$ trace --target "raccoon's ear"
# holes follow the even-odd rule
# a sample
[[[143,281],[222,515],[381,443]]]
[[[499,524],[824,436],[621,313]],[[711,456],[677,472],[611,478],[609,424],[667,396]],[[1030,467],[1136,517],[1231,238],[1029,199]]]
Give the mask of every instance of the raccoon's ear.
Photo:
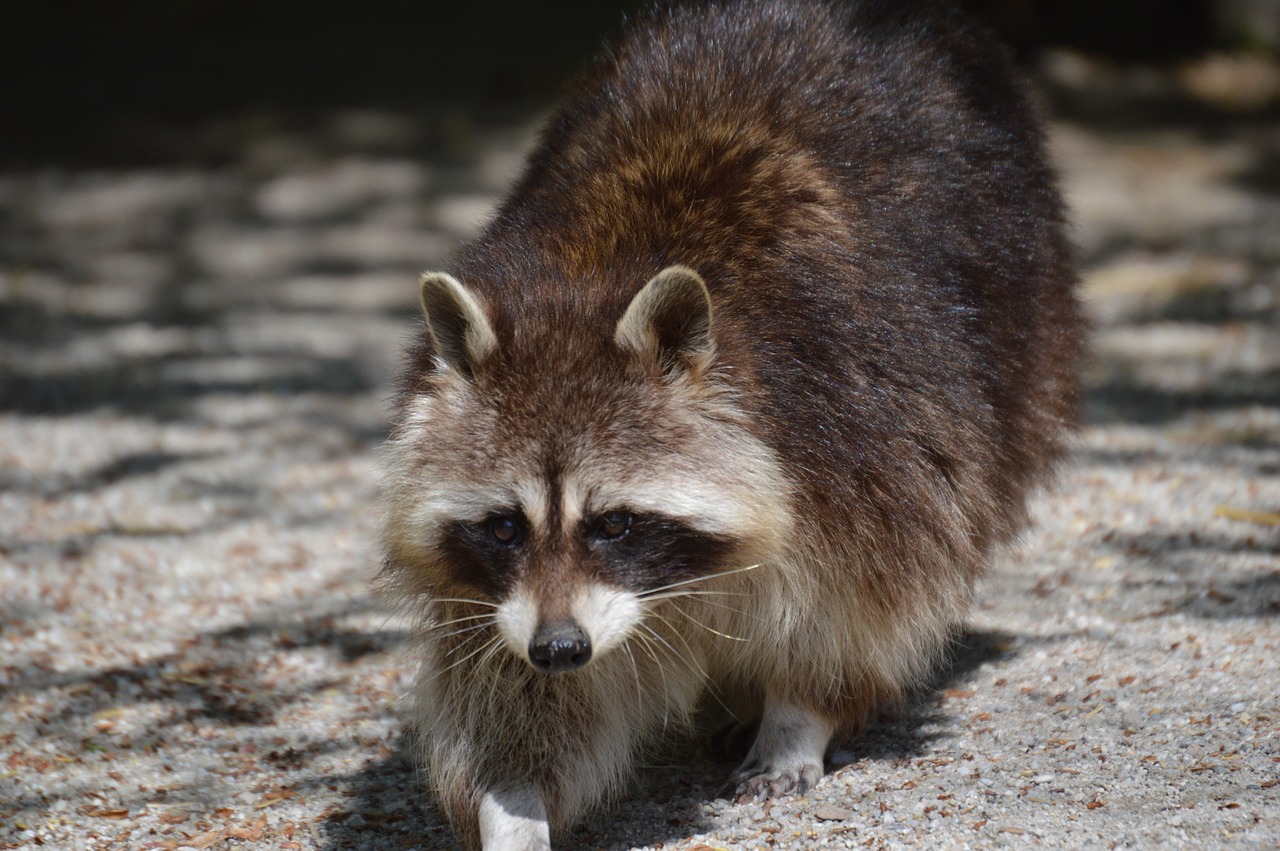
[[[478,300],[457,279],[446,273],[423,273],[420,279],[420,299],[437,355],[452,369],[469,379],[474,376],[476,367],[497,349],[497,340],[487,315]]]
[[[616,326],[615,340],[622,347],[656,360],[665,368],[683,364],[690,365],[709,356],[713,351],[711,328],[711,301],[705,282],[697,273],[685,266],[673,265],[658,273],[635,296]]]

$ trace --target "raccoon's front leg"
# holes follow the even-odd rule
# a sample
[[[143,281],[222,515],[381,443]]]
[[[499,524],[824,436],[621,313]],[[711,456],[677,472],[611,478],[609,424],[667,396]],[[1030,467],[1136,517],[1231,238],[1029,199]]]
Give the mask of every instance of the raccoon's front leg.
[[[483,851],[550,851],[550,832],[546,810],[540,797],[533,788],[522,783],[492,788],[482,796],[478,813],[480,838]]]
[[[823,757],[835,731],[835,724],[825,717],[811,710],[769,698],[766,702],[757,737],[745,760],[731,777],[738,799],[760,799],[791,792],[802,793],[817,783],[824,773]]]

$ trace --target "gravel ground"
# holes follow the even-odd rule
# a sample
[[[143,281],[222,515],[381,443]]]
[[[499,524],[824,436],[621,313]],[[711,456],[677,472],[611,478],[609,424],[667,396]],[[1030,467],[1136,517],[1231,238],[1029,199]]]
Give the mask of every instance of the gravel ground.
[[[150,137],[152,149],[197,152],[127,168],[68,165],[0,174],[0,848],[439,849],[454,843],[414,777],[401,700],[412,673],[404,624],[380,611],[366,584],[376,562],[371,498],[396,352],[414,322],[415,272],[437,266],[483,217],[514,172],[534,118],[480,121],[459,111],[425,118],[392,113],[340,113],[291,122],[246,117]],[[1240,59],[1210,59],[1176,74],[1114,70],[1061,54],[1045,65],[1055,116],[1052,137],[1076,214],[1089,300],[1098,322],[1088,421],[1059,487],[1035,505],[1036,526],[985,583],[953,665],[903,713],[882,719],[838,755],[832,773],[809,795],[743,806],[714,798],[727,770],[699,742],[678,744],[647,769],[627,805],[576,830],[563,847],[717,849],[881,847],[1280,847],[1280,154],[1276,66]]]

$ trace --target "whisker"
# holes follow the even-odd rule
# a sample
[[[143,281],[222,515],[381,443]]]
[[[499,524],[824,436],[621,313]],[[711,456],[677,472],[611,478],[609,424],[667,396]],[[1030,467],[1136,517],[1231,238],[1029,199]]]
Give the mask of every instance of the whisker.
[[[684,590],[670,590],[662,593],[646,592],[640,595],[645,600],[661,600],[676,597],[710,597],[717,596],[740,597],[747,597],[747,594],[740,592],[725,591],[706,589],[688,589]]]
[[[496,634],[487,641],[481,644],[480,647],[449,665],[445,670],[449,671],[473,658],[480,653],[497,645],[503,640],[501,634]]]
[[[762,620],[759,616],[746,611],[737,606],[727,605],[716,600],[698,600],[700,605],[711,606],[734,614],[741,617],[745,617],[758,622]],[[673,592],[643,601],[645,602],[658,602],[689,597],[702,597],[704,592]],[[734,596],[747,596],[735,594]]]
[[[684,646],[688,656],[683,660],[688,664],[706,681],[710,680],[709,675],[697,661],[692,648],[684,637],[666,617],[657,613],[652,614],[663,622],[680,641]],[[650,626],[642,621],[643,625],[666,646],[671,649],[672,654],[677,658],[682,658],[676,649]]]
[[[761,567],[763,563],[756,564],[674,582],[650,590],[637,595],[641,599],[675,588],[749,571]]]
[[[749,642],[750,639],[740,637],[721,632],[710,627],[689,615],[686,611],[674,603],[671,603],[672,607],[683,617],[690,622],[715,635],[728,639],[741,642]]]
[[[653,660],[659,672],[663,686],[663,707],[664,711],[663,724],[663,730],[668,729],[669,717],[670,691],[663,664],[657,655],[653,639],[638,631],[635,636],[642,640],[645,648]],[[660,640],[662,639],[648,625],[641,622],[641,626]],[[671,648],[673,653],[675,648]]]
[[[453,655],[465,647],[471,642],[478,638],[479,634],[478,630],[474,630],[477,634],[468,636],[447,651],[446,655]],[[466,631],[474,631],[472,630],[463,630]],[[448,636],[440,636],[444,638]]]
[[[764,619],[760,616],[744,610],[740,608],[712,601],[699,601],[703,605],[709,605],[722,610],[728,611],[738,616],[747,618],[757,622],[763,622]]]
[[[482,665],[488,662],[503,646],[504,642],[500,641],[495,642],[491,642],[490,650],[479,660],[478,665]],[[496,676],[493,680],[497,681]]]
[[[486,606],[495,610],[501,607],[499,604],[481,600],[465,598],[439,597],[430,598],[434,602],[447,602],[478,605],[481,606]]]
[[[656,653],[656,645],[651,637],[641,632],[637,632],[633,635],[644,642],[643,647],[657,667],[660,673],[664,673],[664,669],[662,661]],[[644,627],[648,631],[652,631],[645,624],[641,623],[640,626]]]
[[[670,652],[672,656],[678,659],[681,658],[678,650],[651,626],[642,620],[639,625],[643,627],[652,637]]]
[[[707,691],[721,708],[732,718],[737,719],[737,714],[727,705],[718,692],[716,685],[707,672],[690,658],[688,661],[701,676],[707,687]],[[688,648],[688,643],[684,640],[679,631],[675,629],[668,619],[657,613],[654,615],[664,622]],[[642,622],[642,625],[661,640],[660,636],[650,627]],[[670,647],[669,643],[664,640],[663,643]]]
[[[652,640],[650,637],[640,632],[634,632],[633,637],[644,642],[643,647],[660,671],[662,670],[662,664],[655,652]]]
[[[486,613],[464,616],[433,624],[430,628],[432,630],[468,621],[481,620],[492,621],[495,617],[494,613],[486,612]]]
[[[636,699],[638,704],[643,702],[642,687],[638,670],[638,665],[633,652],[630,642],[624,642],[622,646],[630,660],[636,685]]]
[[[499,683],[504,681],[505,677],[496,673],[491,671],[488,675],[490,680],[490,685],[487,699],[488,705],[492,707],[495,702]],[[505,645],[504,641],[492,642],[490,648],[477,663],[477,667],[481,667],[487,664]]]
[[[440,635],[435,637],[442,639],[460,635],[465,633],[484,629],[492,625],[492,621],[488,621],[484,623],[475,624],[457,629]]]

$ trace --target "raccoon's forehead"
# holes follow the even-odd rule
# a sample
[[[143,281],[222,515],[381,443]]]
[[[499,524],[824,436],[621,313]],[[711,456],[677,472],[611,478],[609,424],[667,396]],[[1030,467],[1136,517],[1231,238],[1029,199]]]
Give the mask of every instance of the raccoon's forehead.
[[[441,526],[450,522],[479,522],[496,512],[519,511],[536,530],[569,530],[610,510],[623,510],[666,517],[706,532],[729,537],[749,536],[761,522],[761,508],[772,498],[781,498],[786,491],[776,488],[776,482],[751,481],[737,471],[701,469],[687,458],[674,457],[665,459],[607,459],[603,462],[539,466],[517,463],[483,477],[435,475],[418,494],[424,521]],[[755,489],[773,487],[762,494]]]
[[[668,398],[660,401],[639,393],[606,392],[599,396],[559,394],[553,390],[486,399],[478,386],[448,388],[438,394],[418,398],[409,406],[404,429],[391,451],[412,455],[412,463],[391,462],[394,470],[414,469],[414,476],[400,482],[422,526],[438,526],[457,521],[479,521],[499,510],[519,510],[535,525],[571,525],[609,510],[622,509],[666,516],[711,533],[729,535],[758,534],[760,527],[782,524],[789,492],[773,452],[732,420]]]

